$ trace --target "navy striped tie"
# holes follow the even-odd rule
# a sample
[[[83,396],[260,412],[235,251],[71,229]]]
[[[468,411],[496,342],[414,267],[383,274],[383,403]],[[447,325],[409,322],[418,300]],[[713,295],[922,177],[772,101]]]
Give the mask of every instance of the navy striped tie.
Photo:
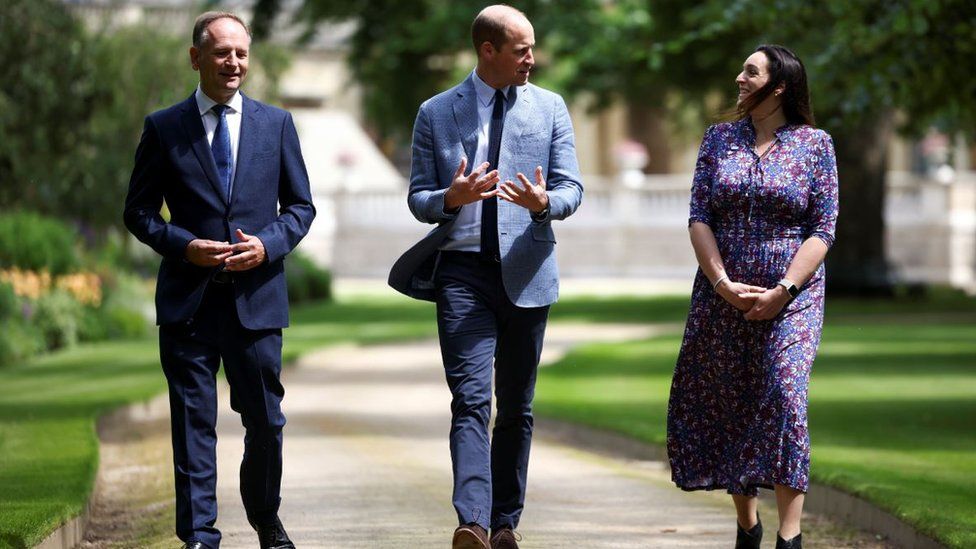
[[[225,194],[225,198],[229,201],[231,197],[231,176],[233,161],[230,138],[226,116],[226,111],[230,108],[228,105],[216,104],[211,109],[218,118],[218,123],[215,130],[211,144],[212,153],[223,188]]]

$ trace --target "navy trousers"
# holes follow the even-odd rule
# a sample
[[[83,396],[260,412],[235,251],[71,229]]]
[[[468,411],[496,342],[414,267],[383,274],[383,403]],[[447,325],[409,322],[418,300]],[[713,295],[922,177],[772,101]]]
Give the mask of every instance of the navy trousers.
[[[533,425],[532,400],[549,307],[518,308],[509,300],[502,284],[500,264],[470,252],[442,252],[435,279],[437,312],[440,346],[448,385],[452,393],[452,419],[450,443],[454,477],[453,502],[460,524],[476,523],[487,529],[517,526],[524,505],[527,470]],[[495,422],[489,441],[489,426],[493,373],[497,406]]]
[[[280,501],[280,484],[282,465],[282,429],[286,420],[279,407],[285,391],[279,380],[281,365],[281,329],[251,331],[241,327],[234,303],[233,285],[211,282],[196,315],[185,323],[160,326],[160,359],[169,385],[176,496],[176,529],[178,537],[185,542],[196,539],[213,549],[219,548],[220,533],[214,526],[217,515],[216,492],[216,430],[217,408],[216,375],[222,360],[230,390],[232,408],[240,414],[246,431],[244,453],[240,471],[240,489],[245,509],[252,524],[268,522],[276,516]]]

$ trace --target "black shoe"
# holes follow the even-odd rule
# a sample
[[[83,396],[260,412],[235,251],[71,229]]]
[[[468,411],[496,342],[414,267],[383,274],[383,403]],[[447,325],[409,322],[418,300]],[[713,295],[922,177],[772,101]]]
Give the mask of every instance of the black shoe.
[[[776,549],[802,549],[802,534],[798,534],[794,537],[789,540],[785,540],[777,534]]]
[[[190,541],[183,545],[182,549],[206,549],[206,546],[202,542],[198,541]]]
[[[761,520],[757,515],[757,524],[747,531],[742,528],[737,522],[737,532],[735,549],[760,549],[763,532]]]
[[[277,516],[276,516],[272,522],[264,525],[259,525],[255,527],[258,533],[260,549],[295,549],[295,545],[292,543]]]

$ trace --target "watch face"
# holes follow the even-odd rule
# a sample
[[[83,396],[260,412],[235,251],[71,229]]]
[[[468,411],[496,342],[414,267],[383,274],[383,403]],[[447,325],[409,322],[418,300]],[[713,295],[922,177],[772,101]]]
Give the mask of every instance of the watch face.
[[[791,298],[795,298],[799,294],[799,289],[793,283],[788,281],[784,279],[778,283],[785,288]]]

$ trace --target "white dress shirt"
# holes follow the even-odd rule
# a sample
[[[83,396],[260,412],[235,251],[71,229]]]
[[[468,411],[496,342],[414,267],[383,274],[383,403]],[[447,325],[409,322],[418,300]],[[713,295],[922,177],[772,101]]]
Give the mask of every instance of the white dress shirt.
[[[229,107],[225,114],[230,138],[232,161],[230,178],[231,184],[231,194],[233,190],[233,184],[235,180],[243,102],[240,92],[238,90],[232,97],[230,101],[225,104]],[[210,109],[218,103],[206,95],[198,85],[195,96],[209,145],[211,144],[219,119],[218,115]]]
[[[480,251],[482,200],[463,205],[449,235],[439,249],[443,250],[470,251],[476,252]],[[472,78],[477,95],[477,101],[479,124],[476,150],[474,159],[469,159],[466,170],[468,174],[487,160],[489,141],[489,131],[496,90],[484,82],[474,70]],[[508,97],[509,85],[501,90]]]

